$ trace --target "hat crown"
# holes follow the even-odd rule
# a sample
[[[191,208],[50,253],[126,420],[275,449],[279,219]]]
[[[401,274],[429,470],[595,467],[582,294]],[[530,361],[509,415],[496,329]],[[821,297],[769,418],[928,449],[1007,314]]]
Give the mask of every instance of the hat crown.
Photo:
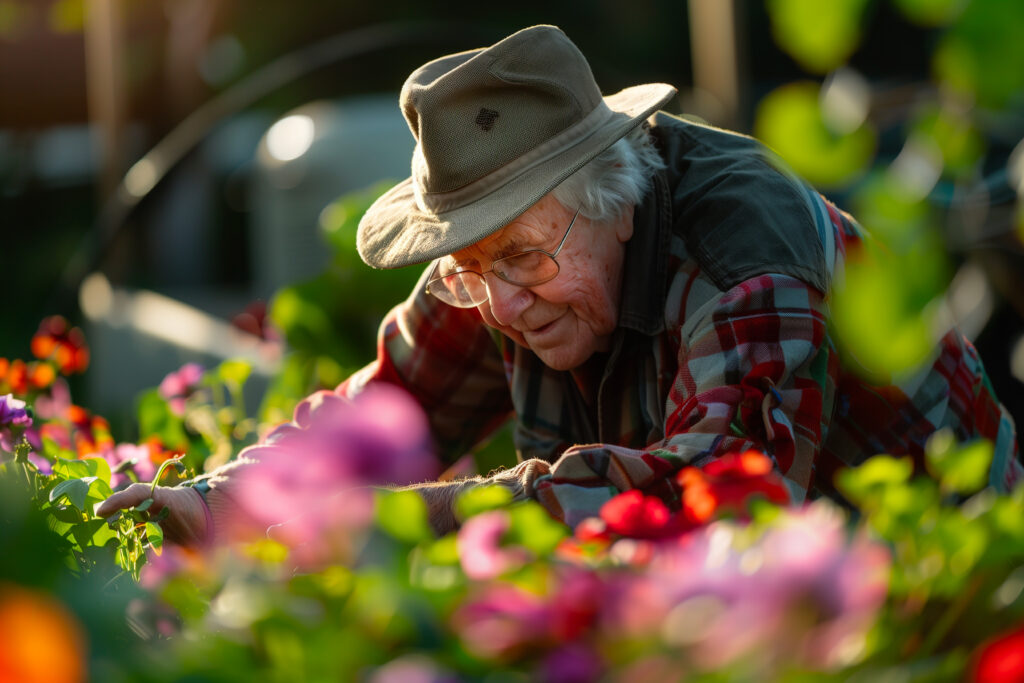
[[[400,104],[417,143],[412,172],[418,195],[451,192],[468,186],[535,149],[577,123],[604,103],[586,58],[561,30],[553,26],[536,26],[517,32],[489,48],[451,55],[430,62],[411,74],[402,88]]]

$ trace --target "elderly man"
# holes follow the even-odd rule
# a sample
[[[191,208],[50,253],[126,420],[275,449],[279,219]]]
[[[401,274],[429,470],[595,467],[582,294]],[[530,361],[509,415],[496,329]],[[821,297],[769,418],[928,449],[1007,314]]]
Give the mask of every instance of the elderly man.
[[[414,71],[401,90],[401,106],[417,142],[410,177],[381,197],[361,219],[358,237],[360,255],[375,268],[428,264],[418,287],[382,323],[377,359],[337,388],[349,397],[376,381],[405,387],[425,409],[439,452],[450,461],[472,448],[513,415],[518,465],[489,477],[419,485],[438,532],[455,527],[451,504],[456,492],[488,481],[511,487],[518,498],[535,498],[556,518],[575,525],[620,491],[637,488],[672,501],[678,494],[673,474],[685,465],[700,465],[726,453],[755,447],[769,453],[797,499],[832,492],[834,471],[879,452],[922,456],[925,439],[942,425],[962,439],[984,436],[996,444],[990,482],[1005,489],[1022,477],[1012,421],[991,393],[975,349],[953,330],[940,341],[932,364],[902,386],[871,386],[844,367],[828,327],[830,284],[862,232],[851,219],[781,167],[765,148],[751,138],[684,121],[658,111],[676,92],[670,85],[648,83],[603,97],[582,54],[558,28],[536,25],[487,48],[443,57]],[[204,505],[194,489],[159,489],[157,503],[172,506],[171,530],[183,539],[203,537],[230,505],[231,473],[241,461],[207,480]],[[131,504],[144,489],[111,500],[103,511]]]

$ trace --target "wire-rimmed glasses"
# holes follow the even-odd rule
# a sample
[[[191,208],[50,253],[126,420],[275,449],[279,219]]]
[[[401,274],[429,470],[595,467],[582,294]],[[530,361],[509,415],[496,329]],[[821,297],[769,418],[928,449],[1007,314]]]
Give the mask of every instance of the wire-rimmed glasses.
[[[552,253],[539,249],[530,249],[494,260],[489,270],[481,272],[457,265],[450,272],[446,272],[446,258],[435,261],[426,286],[426,291],[449,305],[461,308],[471,308],[483,304],[489,297],[484,275],[491,272],[504,281],[517,286],[530,287],[545,283],[555,278],[559,272],[559,265],[556,258],[562,249],[579,213],[577,209],[561,241]]]

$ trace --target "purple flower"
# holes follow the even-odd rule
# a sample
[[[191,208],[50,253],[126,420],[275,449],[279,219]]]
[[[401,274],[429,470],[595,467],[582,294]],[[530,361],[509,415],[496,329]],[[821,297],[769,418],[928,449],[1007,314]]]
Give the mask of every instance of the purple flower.
[[[0,449],[13,453],[18,444],[24,431],[32,425],[32,418],[27,409],[24,401],[14,398],[12,393],[0,396]]]
[[[11,426],[25,428],[32,425],[32,418],[26,408],[26,403],[21,400],[15,399],[12,394],[7,394],[0,397],[0,427],[4,427]]]
[[[202,379],[204,371],[202,367],[195,363],[186,363],[178,371],[170,373],[164,377],[159,386],[158,391],[159,395],[167,401],[172,411],[179,416],[185,415],[185,400],[192,394]]]
[[[555,650],[544,659],[541,665],[541,680],[562,683],[587,683],[598,680],[603,672],[603,665],[600,658],[590,649],[578,643],[573,643]]]

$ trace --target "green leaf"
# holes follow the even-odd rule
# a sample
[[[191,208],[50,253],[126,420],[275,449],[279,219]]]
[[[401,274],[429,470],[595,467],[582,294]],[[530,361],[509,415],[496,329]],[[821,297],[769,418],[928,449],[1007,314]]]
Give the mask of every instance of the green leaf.
[[[886,455],[876,455],[858,466],[842,470],[836,477],[836,484],[841,493],[854,502],[859,504],[878,494],[884,489],[905,484],[909,479],[913,471],[913,465],[910,458],[897,458]]]
[[[143,512],[149,509],[149,508],[154,502],[154,498],[147,498],[139,504],[135,506],[135,510],[139,512]]]
[[[109,485],[111,478],[111,470],[109,464],[104,458],[97,456],[87,456],[80,461],[85,463],[90,475],[98,477],[99,480]]]
[[[543,507],[534,501],[528,501],[511,507],[509,511],[511,520],[510,535],[511,541],[532,551],[539,557],[547,557],[569,533],[568,528],[563,524],[553,519]]]
[[[91,483],[96,478],[90,477],[79,479],[70,479],[63,482],[52,489],[49,495],[49,502],[55,502],[64,496],[68,497],[69,501],[79,509],[85,511],[87,497]]]
[[[379,490],[374,493],[375,503],[375,517],[377,525],[387,533],[403,542],[416,543],[432,538],[433,534],[428,519],[428,512],[426,504],[422,497],[414,491],[389,491]]]
[[[765,96],[758,105],[755,117],[755,135],[776,152],[797,173],[818,187],[835,187],[847,185],[866,171],[874,155],[876,136],[872,128],[865,123],[851,131],[839,133],[827,124],[820,105],[821,93],[817,82],[795,82],[784,85]]]
[[[926,461],[930,469],[939,480],[943,491],[962,494],[971,494],[981,489],[987,484],[989,470],[994,452],[993,445],[987,440],[980,439],[958,446],[951,443],[951,433],[939,432],[929,442],[926,449]]]
[[[778,45],[810,72],[824,74],[842,65],[854,52],[860,40],[863,15],[867,0],[829,0],[825,3],[818,0],[768,0],[766,4],[770,19],[773,35]]]
[[[92,475],[86,462],[82,460],[74,460],[61,458],[57,458],[54,462],[53,467],[53,473],[59,475],[66,479],[80,478]]]
[[[955,20],[962,12],[966,4],[965,0],[894,0],[895,4],[910,21],[928,27],[934,27],[948,24]]]
[[[183,420],[172,412],[168,404],[159,394],[156,388],[140,395],[137,401],[137,409],[140,438],[143,439],[156,434],[164,444],[174,445],[187,443],[188,438],[184,430]]]
[[[504,507],[510,504],[513,498],[510,490],[500,485],[473,487],[460,494],[455,502],[455,511],[458,518],[463,521],[473,516],[489,510]]]
[[[439,565],[455,565],[459,564],[459,557],[457,545],[457,536],[453,533],[440,538],[429,546],[426,552],[426,557],[432,564]]]
[[[146,536],[154,551],[157,555],[161,555],[164,537],[163,532],[160,526],[152,522],[147,522],[145,526]]]
[[[112,540],[117,540],[117,533],[111,528],[109,524],[103,523],[105,524],[98,525],[90,541],[91,545],[98,547],[104,547]]]
[[[222,380],[227,384],[239,387],[243,386],[252,373],[252,366],[249,362],[239,359],[230,359],[221,363],[218,369],[218,374]]]

